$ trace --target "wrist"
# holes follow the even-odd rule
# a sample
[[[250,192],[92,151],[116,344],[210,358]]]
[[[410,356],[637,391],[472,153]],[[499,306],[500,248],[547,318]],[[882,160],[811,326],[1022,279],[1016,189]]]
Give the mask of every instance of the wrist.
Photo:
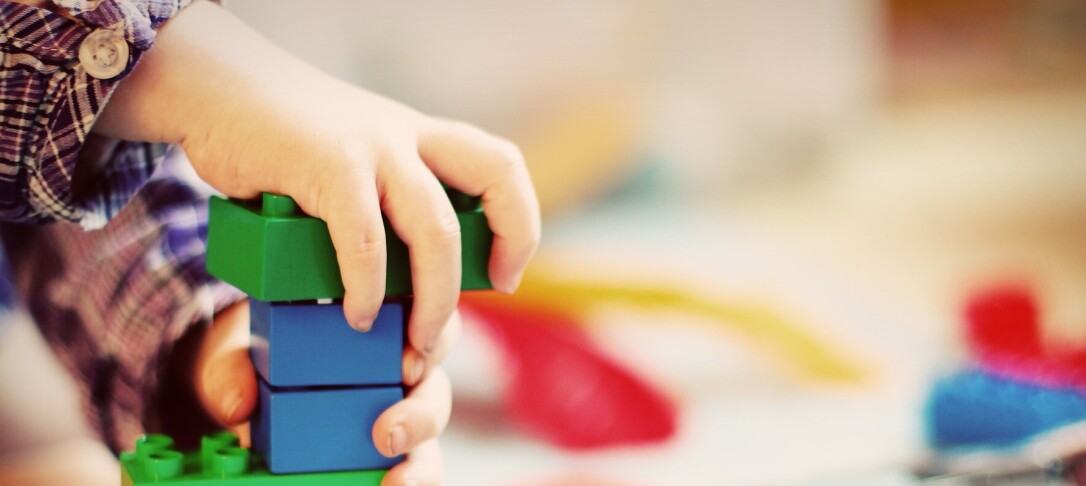
[[[225,121],[262,103],[277,102],[268,94],[276,89],[272,87],[302,76],[312,76],[314,70],[276,47],[220,6],[211,2],[195,1],[159,29],[154,47],[143,55],[139,65],[120,83],[94,126],[95,132],[128,140],[184,144],[189,138],[198,140],[213,127],[230,127],[231,123]]]

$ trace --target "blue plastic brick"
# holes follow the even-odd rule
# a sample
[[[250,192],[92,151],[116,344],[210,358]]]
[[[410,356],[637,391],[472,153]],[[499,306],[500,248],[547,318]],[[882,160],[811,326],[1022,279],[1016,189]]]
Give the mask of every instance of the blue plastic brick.
[[[342,304],[313,304],[269,303],[252,299],[250,303],[251,327],[251,356],[258,373],[271,385],[277,387],[291,387],[337,385],[385,385],[400,384],[402,376],[401,368],[405,319],[404,302],[387,302],[382,306],[371,330],[367,332],[360,332],[350,327],[345,319]]]
[[[379,415],[403,398],[402,387],[396,386],[352,388],[275,389],[260,379],[260,402],[252,422],[252,449],[264,458],[270,471],[277,474],[364,469],[387,469],[400,462],[403,458],[386,458],[377,451],[372,440],[372,428]]]
[[[933,388],[926,407],[928,440],[933,446],[943,449],[1007,448],[1021,446],[1038,435],[1075,422],[1086,420],[1086,399],[1076,390],[1044,387],[993,376],[979,371],[965,371],[938,381]]]

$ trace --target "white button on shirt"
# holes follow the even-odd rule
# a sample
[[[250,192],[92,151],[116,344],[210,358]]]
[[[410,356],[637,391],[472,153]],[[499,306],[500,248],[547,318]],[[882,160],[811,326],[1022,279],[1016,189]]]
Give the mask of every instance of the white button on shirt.
[[[129,57],[129,46],[121,34],[117,31],[106,29],[98,29],[86,37],[81,44],[78,55],[80,62],[88,74],[95,78],[104,80],[112,78],[124,71],[127,66]]]

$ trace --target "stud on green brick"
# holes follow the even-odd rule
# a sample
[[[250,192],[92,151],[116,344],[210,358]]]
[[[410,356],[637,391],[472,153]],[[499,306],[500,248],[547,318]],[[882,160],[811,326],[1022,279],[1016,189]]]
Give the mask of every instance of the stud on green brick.
[[[293,199],[287,196],[268,193],[263,193],[261,200],[262,204],[261,206],[262,214],[269,216],[277,217],[305,216]]]
[[[224,431],[211,435],[206,435],[201,438],[201,446],[200,450],[201,466],[205,471],[213,469],[213,464],[216,460],[214,457],[219,450],[232,447],[237,447],[239,443],[237,436],[229,432]],[[245,466],[247,471],[247,463]]]
[[[305,215],[289,197],[265,193],[260,199],[247,201],[226,200],[215,197],[211,199],[207,257],[208,270],[213,275],[237,287],[254,298],[265,301],[307,300],[342,297],[344,292],[335,253],[326,225],[322,220]],[[488,264],[493,236],[477,198],[449,190],[450,199],[456,208],[462,236],[462,290],[491,289],[488,273]],[[412,289],[408,249],[385,220],[387,262],[386,295],[393,296],[411,295]]]
[[[164,435],[148,435],[137,439],[134,452],[123,452],[120,457],[122,468],[122,486],[141,486],[155,484],[175,486],[355,486],[378,486],[387,471],[381,470],[352,471],[325,473],[275,475],[268,471],[262,459],[247,449],[239,447],[237,437],[227,431],[218,434],[202,437],[200,451],[182,453],[175,450],[172,438]]]
[[[230,446],[219,449],[210,455],[210,462],[208,467],[204,472],[210,476],[217,478],[224,478],[241,476],[249,472],[250,466],[251,454],[249,450],[236,446]]]
[[[153,452],[139,459],[142,464],[145,477],[155,482],[163,482],[168,479],[172,479],[182,474],[183,470],[183,457],[181,453],[171,450],[162,450],[164,451]]]
[[[173,449],[174,445],[173,439],[169,436],[158,434],[148,434],[140,437],[136,440],[135,447],[135,451],[138,456],[144,457],[153,453]]]

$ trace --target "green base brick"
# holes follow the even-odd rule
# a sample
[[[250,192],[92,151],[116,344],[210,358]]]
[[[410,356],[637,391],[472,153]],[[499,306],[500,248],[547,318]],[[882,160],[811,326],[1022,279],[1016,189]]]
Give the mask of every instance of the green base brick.
[[[341,298],[344,292],[334,249],[325,222],[301,212],[290,198],[265,193],[261,200],[239,201],[213,197],[210,206],[207,264],[210,273],[259,300],[271,302],[331,298]],[[457,202],[462,238],[462,290],[492,289],[488,274],[488,265],[493,235],[479,204],[471,205],[458,198]],[[407,248],[385,221],[387,259],[386,296],[403,296],[412,294],[410,266]]]
[[[260,457],[239,446],[236,435],[224,432],[219,434],[204,437],[199,451],[184,453],[173,450],[173,439],[164,435],[148,435],[137,440],[135,451],[122,453],[120,457],[122,468],[122,486],[138,486],[154,484],[163,484],[173,486],[353,486],[379,486],[387,470],[350,471],[327,473],[291,474],[277,475],[269,472]]]

